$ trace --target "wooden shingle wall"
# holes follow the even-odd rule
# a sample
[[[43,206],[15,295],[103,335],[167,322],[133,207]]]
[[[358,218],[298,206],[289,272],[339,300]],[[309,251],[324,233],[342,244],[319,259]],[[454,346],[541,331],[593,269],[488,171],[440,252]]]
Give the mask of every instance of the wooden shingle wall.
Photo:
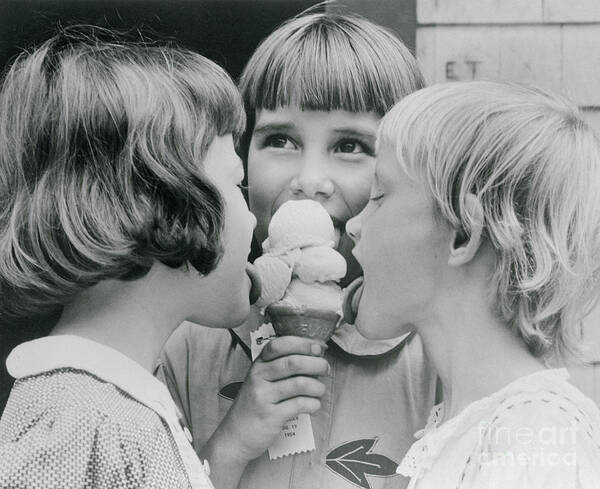
[[[417,0],[416,55],[429,82],[433,83],[451,80],[490,79],[509,80],[532,84],[563,93],[581,107],[591,124],[600,132],[600,1],[593,0]]]

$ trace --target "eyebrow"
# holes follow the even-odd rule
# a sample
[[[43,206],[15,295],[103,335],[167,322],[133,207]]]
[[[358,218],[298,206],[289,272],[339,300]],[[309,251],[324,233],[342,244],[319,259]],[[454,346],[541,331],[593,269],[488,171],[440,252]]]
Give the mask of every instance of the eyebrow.
[[[294,125],[291,123],[267,123],[263,124],[259,124],[255,126],[254,130],[254,134],[261,134],[275,132],[284,132],[289,131],[294,129]]]
[[[265,123],[256,125],[253,132],[256,134],[261,134],[275,132],[284,132],[294,130],[296,129],[293,123],[281,122],[283,123],[272,122],[274,123]],[[333,129],[334,133],[347,136],[372,139],[374,141],[376,138],[376,132],[366,129],[357,129],[354,127],[341,127]]]
[[[370,130],[364,130],[353,128],[337,128],[333,130],[333,132],[340,135],[349,136],[360,138],[366,138],[374,142],[376,138],[376,133]]]

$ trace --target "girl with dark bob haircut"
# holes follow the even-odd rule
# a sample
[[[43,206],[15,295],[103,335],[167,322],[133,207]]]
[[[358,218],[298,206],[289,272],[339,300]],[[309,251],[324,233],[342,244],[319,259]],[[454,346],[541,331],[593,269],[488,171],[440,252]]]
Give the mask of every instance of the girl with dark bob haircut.
[[[1,176],[1,224],[2,320],[45,314],[67,303],[80,291],[105,279],[135,279],[147,274],[155,260],[175,268],[187,262],[203,275],[215,268],[221,254],[222,202],[214,186],[208,181],[200,163],[215,135],[240,134],[246,122],[236,89],[219,67],[195,53],[166,47],[100,41],[87,32],[69,30],[45,43],[31,54],[21,54],[5,76],[0,103]],[[109,37],[108,33],[94,29],[93,35]]]
[[[194,452],[176,407],[165,386],[151,374],[165,339],[186,319],[212,328],[242,323],[249,311],[249,296],[257,293],[246,271],[255,217],[249,212],[239,187],[245,175],[233,145],[246,124],[241,100],[234,84],[222,69],[196,53],[169,46],[125,43],[103,30],[69,28],[30,53],[21,55],[5,74],[0,97],[0,318],[5,328],[22,327],[50,317],[59,317],[48,336],[18,345],[7,359],[7,370],[16,380],[0,424],[0,487],[212,488],[207,467]],[[327,371],[326,360],[314,355],[291,375],[319,375]],[[293,418],[303,406],[299,403],[289,407],[285,415]],[[310,351],[311,341],[300,339],[300,346]]]

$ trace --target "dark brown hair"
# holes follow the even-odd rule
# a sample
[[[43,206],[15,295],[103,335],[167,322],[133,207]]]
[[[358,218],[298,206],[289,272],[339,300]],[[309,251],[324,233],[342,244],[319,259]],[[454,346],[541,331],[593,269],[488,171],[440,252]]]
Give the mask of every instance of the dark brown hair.
[[[157,260],[173,268],[189,264],[205,275],[215,267],[221,255],[222,200],[202,168],[204,153],[216,135],[242,133],[245,121],[239,93],[223,69],[198,54],[171,46],[124,42],[106,32],[90,28],[70,28],[56,36],[32,52],[19,56],[6,74],[0,95],[0,318],[2,322],[51,313],[70,301],[74,294],[105,279],[133,279],[143,276]]]

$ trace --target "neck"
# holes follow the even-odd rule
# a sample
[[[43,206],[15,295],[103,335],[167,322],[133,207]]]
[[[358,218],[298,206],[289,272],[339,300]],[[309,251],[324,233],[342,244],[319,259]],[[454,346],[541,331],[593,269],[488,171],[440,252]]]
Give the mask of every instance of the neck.
[[[448,303],[453,305],[437,313],[425,324],[417,325],[417,329],[423,340],[426,351],[432,360],[443,384],[444,414],[444,421],[458,414],[471,403],[492,394],[518,378],[543,369],[544,365],[528,351],[523,341],[510,331],[508,325],[497,319],[485,305],[486,301],[471,300],[461,301],[455,297]],[[478,310],[477,304],[483,305]]]
[[[169,307],[169,294],[156,287],[151,275],[138,280],[129,282],[113,280],[107,280],[85,290],[66,306],[60,319],[50,335],[69,334],[83,337],[113,348],[132,359],[151,372],[164,344],[172,332],[185,319],[173,313],[173,306]]]

